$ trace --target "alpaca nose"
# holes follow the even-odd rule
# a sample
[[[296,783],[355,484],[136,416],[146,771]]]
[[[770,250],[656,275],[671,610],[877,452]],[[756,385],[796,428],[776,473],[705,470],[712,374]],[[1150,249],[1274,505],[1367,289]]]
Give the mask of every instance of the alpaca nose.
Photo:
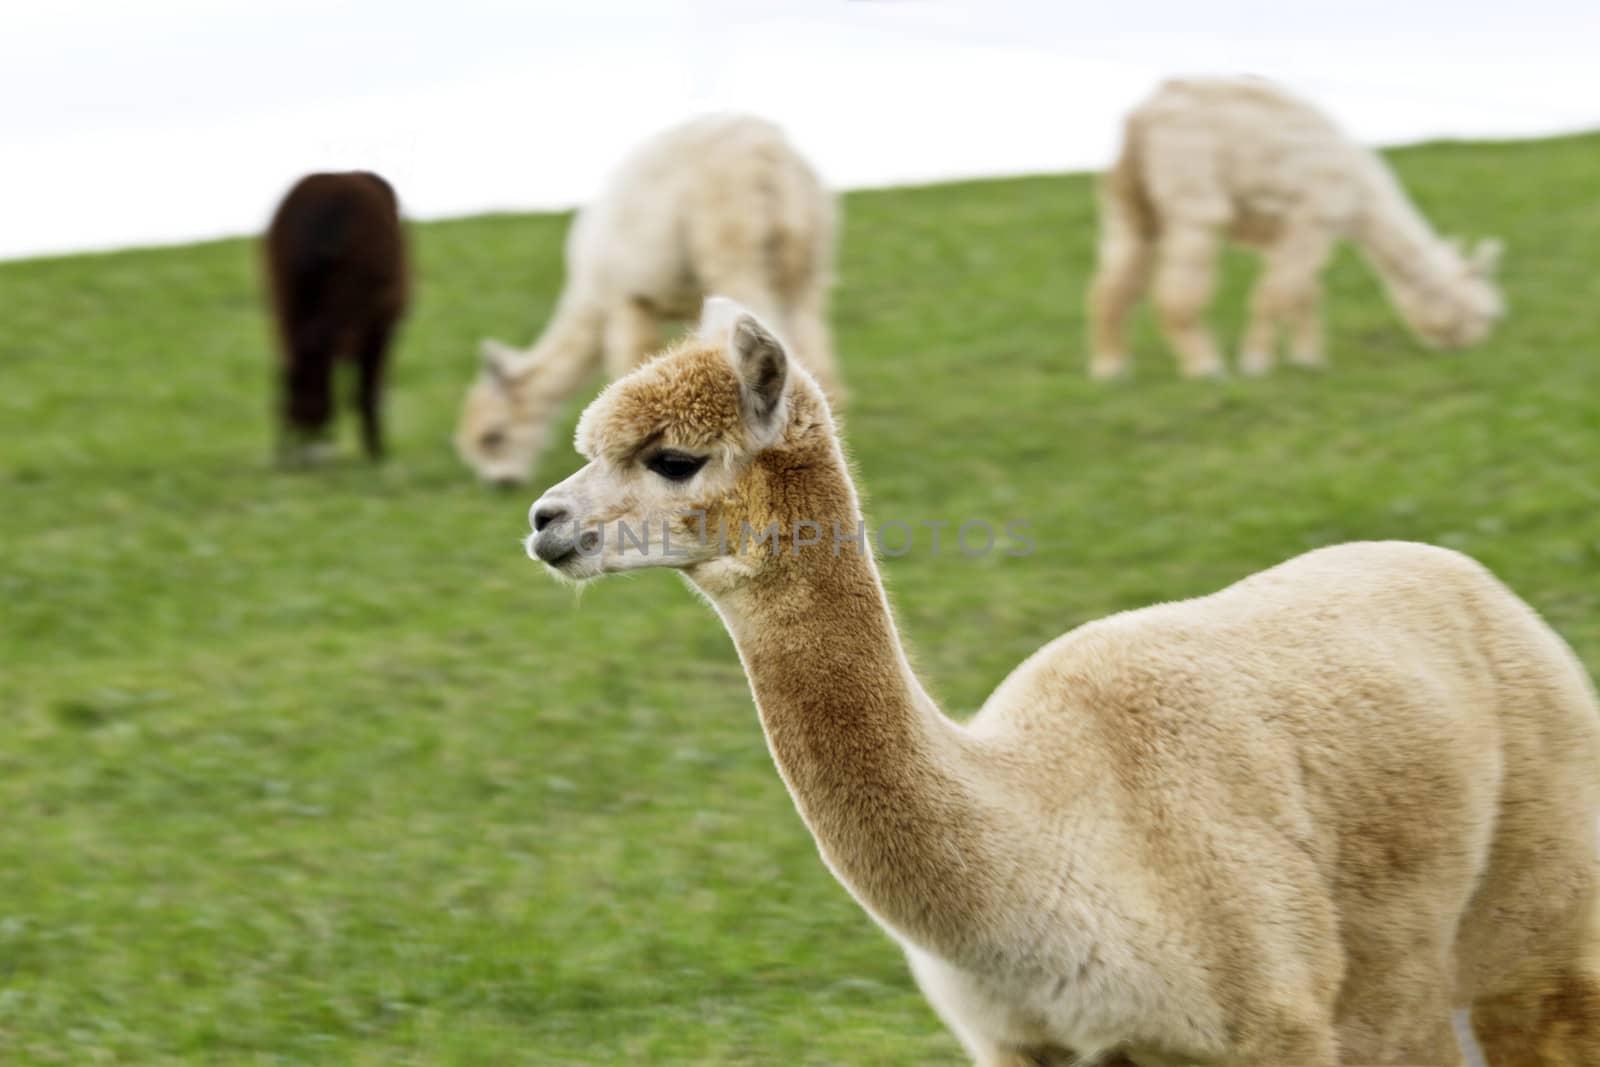
[[[535,533],[543,532],[550,524],[566,519],[568,515],[567,508],[560,504],[541,501],[536,503],[531,510],[530,521]]]
[[[577,524],[569,507],[561,502],[541,499],[531,507],[529,517],[534,533],[527,541],[527,547],[531,556],[553,566],[561,566],[578,552],[580,541]]]

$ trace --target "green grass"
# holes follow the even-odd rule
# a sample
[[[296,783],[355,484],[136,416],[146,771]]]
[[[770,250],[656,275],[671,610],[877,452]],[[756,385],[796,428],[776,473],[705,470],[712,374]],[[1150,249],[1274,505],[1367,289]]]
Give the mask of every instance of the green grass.
[[[602,583],[579,599],[531,566],[518,545],[536,489],[500,496],[474,486],[445,443],[480,334],[532,337],[556,295],[564,217],[489,217],[415,227],[420,299],[400,349],[389,407],[396,457],[379,471],[351,460],[308,475],[269,467],[269,350],[247,241],[0,265],[0,1064],[959,1064],[962,1057],[916,992],[896,951],[826,874],[769,761],[736,656],[713,614],[664,573]],[[850,195],[834,321],[855,399],[847,427],[874,519],[1031,521],[1038,551],[1024,559],[916,552],[885,564],[907,640],[949,712],[968,715],[1016,661],[1069,626],[1126,607],[1202,593],[1313,546],[1355,538],[1407,537],[1457,546],[1488,562],[1600,667],[1600,135],[1531,143],[1423,146],[1393,156],[1423,207],[1443,230],[1504,235],[1511,317],[1490,344],[1461,355],[1428,354],[1407,338],[1359,261],[1346,252],[1330,274],[1332,373],[1283,372],[1265,381],[1182,383],[1144,318],[1135,383],[1097,388],[1084,378],[1082,300],[1093,248],[1092,196],[1084,176],[981,182]],[[1250,261],[1232,256],[1218,319],[1235,338]],[[577,466],[564,444],[543,460],[540,487]]]

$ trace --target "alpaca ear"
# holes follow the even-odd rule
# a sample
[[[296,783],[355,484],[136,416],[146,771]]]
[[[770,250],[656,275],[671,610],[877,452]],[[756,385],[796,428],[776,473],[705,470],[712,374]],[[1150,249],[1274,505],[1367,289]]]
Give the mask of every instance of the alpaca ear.
[[[1476,274],[1486,277],[1493,275],[1497,269],[1504,251],[1504,245],[1501,240],[1494,238],[1480,240],[1473,248],[1469,260],[1472,269]]]
[[[746,420],[758,438],[769,438],[779,425],[782,403],[788,378],[788,356],[778,336],[753,314],[733,300],[713,296],[706,301],[699,329],[700,337],[725,343],[728,355],[741,384],[741,398]]]
[[[484,372],[492,383],[502,387],[508,384],[513,374],[517,355],[516,351],[506,344],[493,339],[485,339],[480,342],[480,353]]]

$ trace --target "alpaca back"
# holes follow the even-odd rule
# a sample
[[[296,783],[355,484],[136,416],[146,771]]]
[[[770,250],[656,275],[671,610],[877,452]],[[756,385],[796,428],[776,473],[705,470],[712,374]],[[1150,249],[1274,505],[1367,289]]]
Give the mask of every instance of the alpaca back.
[[[1347,231],[1384,168],[1369,150],[1351,140],[1322,111],[1269,83],[1252,79],[1184,79],[1169,81],[1132,112],[1127,122],[1121,161],[1112,170],[1111,189],[1127,204],[1142,200],[1156,225],[1163,216],[1232,227],[1234,238],[1251,243],[1267,242],[1277,232],[1273,221],[1292,213],[1306,214]]]
[[[624,291],[648,294],[659,311],[682,316],[693,315],[707,293],[729,290],[782,295],[825,282],[834,245],[834,201],[815,173],[773,123],[745,115],[712,115],[673,128],[645,143],[620,166],[603,195],[584,212],[569,244],[569,274],[589,279],[596,293]]]
[[[701,182],[695,183],[687,210],[689,250],[699,272],[706,277],[729,276],[748,271],[759,278],[777,295],[795,294],[813,285],[825,285],[831,266],[835,233],[835,202],[814,170],[788,143],[778,128],[764,121],[737,124],[709,148]]]

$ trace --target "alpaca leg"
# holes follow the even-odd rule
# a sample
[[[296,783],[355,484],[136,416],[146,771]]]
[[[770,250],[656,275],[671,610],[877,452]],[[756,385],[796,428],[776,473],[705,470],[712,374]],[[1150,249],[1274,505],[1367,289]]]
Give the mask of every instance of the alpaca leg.
[[[314,462],[317,457],[319,440],[325,436],[332,414],[332,373],[336,355],[336,333],[319,322],[312,322],[295,330],[288,346],[288,361],[281,378],[281,435],[278,450],[280,462],[294,464]]]
[[[1365,1065],[1410,1065],[1433,1067],[1460,1067],[1463,1061],[1454,1026],[1455,967],[1454,963],[1455,925],[1443,905],[1444,916],[1413,916],[1414,902],[1400,898],[1385,905],[1369,903],[1359,912],[1347,913],[1346,942],[1348,961],[1336,1008],[1336,1025],[1341,1053],[1347,1063]]]
[[[1250,318],[1241,347],[1240,371],[1252,375],[1268,372],[1276,363],[1279,326],[1286,323],[1290,328],[1290,360],[1301,366],[1319,366],[1322,362],[1320,319],[1320,275],[1333,248],[1333,235],[1315,222],[1293,224],[1265,256],[1265,266],[1252,294]]]
[[[1091,355],[1089,376],[1100,381],[1126,374],[1129,366],[1126,332],[1128,315],[1147,284],[1152,256],[1150,244],[1109,195],[1101,195],[1101,230],[1098,248],[1098,267],[1087,294]]]
[[[1563,976],[1555,983],[1545,1001],[1541,1027],[1541,1038],[1550,1046],[1556,1065],[1585,1065],[1600,1064],[1600,973],[1578,973]]]
[[[1478,999],[1472,1006],[1472,1027],[1490,1067],[1586,1067],[1600,1063],[1600,974],[1578,972],[1539,978],[1526,990]]]
[[[1326,228],[1315,224],[1308,224],[1290,243],[1284,254],[1292,265],[1291,271],[1301,279],[1295,289],[1296,297],[1287,308],[1289,328],[1289,361],[1298,366],[1312,368],[1323,367],[1326,363],[1321,315],[1322,289],[1320,280],[1335,247],[1336,235]]]
[[[1593,849],[1592,748],[1574,732],[1552,730],[1537,751],[1542,776],[1537,787],[1524,783],[1500,802],[1498,834],[1491,862],[1460,935],[1464,976],[1472,980],[1471,1025],[1490,1067],[1559,1067],[1600,1064],[1600,895]],[[1591,713],[1588,685],[1579,673],[1566,688],[1527,705],[1527,713],[1552,723],[1566,720],[1576,728],[1587,723]]]
[[[1241,343],[1238,365],[1239,372],[1248,376],[1259,376],[1270,372],[1277,363],[1278,329],[1286,311],[1286,305],[1292,298],[1285,280],[1275,278],[1271,261],[1257,280],[1251,296],[1249,318]]]
[[[370,460],[381,460],[385,453],[381,412],[382,396],[388,350],[392,334],[392,324],[385,323],[370,328],[358,352],[356,403],[361,418],[364,450]]]
[[[1057,1046],[1048,1049],[1036,1050],[1021,1050],[1009,1048],[999,1048],[978,1052],[975,1059],[976,1067],[1086,1067],[1090,1062],[1096,1067],[1137,1067],[1133,1062],[1119,1053],[1104,1053],[1092,1060],[1085,1060],[1071,1051]]]
[[[1365,1061],[1341,1058],[1331,1026],[1305,1024],[1282,1029],[1238,1060],[1227,1061],[1245,1067],[1336,1067],[1343,1063],[1361,1063],[1366,1067]]]
[[[1225,368],[1205,317],[1213,296],[1215,264],[1219,249],[1216,231],[1213,227],[1180,222],[1173,225],[1163,236],[1158,247],[1154,297],[1163,328],[1180,364],[1180,372],[1187,377],[1216,377],[1225,374]]]
[[[1320,1003],[1320,998],[1307,991],[1290,1004],[1256,1003],[1240,1017],[1252,1019],[1247,1028],[1252,1032],[1246,1047],[1238,1049],[1237,1057],[1226,1062],[1244,1067],[1337,1067],[1341,1062],[1331,1007]]]
[[[827,303],[825,291],[819,285],[804,293],[793,303],[785,319],[790,340],[801,363],[813,374],[835,408],[842,407],[847,399],[834,356],[831,334],[827,319]]]
[[[608,310],[604,331],[604,365],[608,378],[614,380],[629,372],[645,360],[661,343],[660,321],[653,309],[642,301],[629,297],[617,301]]]
[[[980,1054],[975,1061],[976,1067],[1040,1067],[1039,1061],[1034,1057],[1026,1053],[1014,1050],[997,1049],[990,1052]]]
[[[1375,1024],[1365,1019],[1345,1020],[1340,1027],[1340,1048],[1344,1062],[1363,1066],[1394,1065],[1401,1067],[1462,1067],[1465,1061],[1453,1026],[1453,1015],[1444,990],[1426,996],[1398,999],[1384,1005],[1368,1004],[1366,1014],[1392,1008],[1387,1017]]]
[[[1297,366],[1316,369],[1327,366],[1321,309],[1322,301],[1322,289],[1319,281],[1313,280],[1305,292],[1303,301],[1292,310],[1289,322],[1290,327],[1288,357],[1290,362]]]
[[[1472,1004],[1471,1018],[1473,1031],[1489,1067],[1550,1067],[1555,1062],[1541,1053],[1535,1042],[1541,1015],[1539,994],[1514,993],[1479,999]]]

